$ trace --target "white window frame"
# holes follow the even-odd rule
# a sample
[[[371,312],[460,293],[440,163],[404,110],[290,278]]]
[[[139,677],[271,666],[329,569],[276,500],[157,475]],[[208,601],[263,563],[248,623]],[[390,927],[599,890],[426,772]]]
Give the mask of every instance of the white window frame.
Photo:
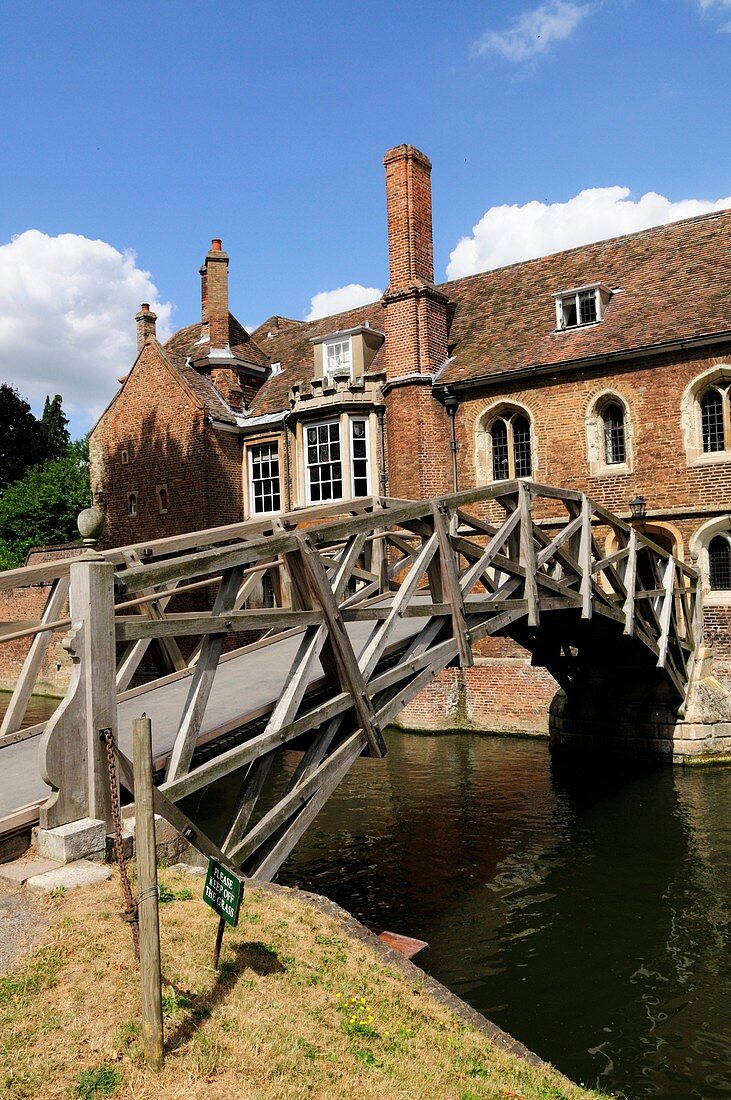
[[[554,299],[556,316],[556,331],[572,331],[578,328],[587,328],[604,320],[605,306],[605,299],[601,292],[603,284],[591,284],[553,294]],[[590,293],[594,294],[596,317],[593,321],[581,322],[580,296]],[[564,302],[574,301],[577,320],[576,324],[567,325],[565,317]]]
[[[332,382],[333,378],[332,372],[329,368],[329,351],[337,346],[347,346],[349,378],[352,380],[353,374],[353,355],[352,336],[346,337],[338,337],[328,340],[323,343],[323,374],[326,379]]]
[[[353,426],[356,421],[363,422],[365,426],[365,433],[366,489],[365,496],[370,495],[372,490],[370,431],[370,420],[368,416],[349,415],[347,418],[349,422],[349,428],[348,432],[349,446],[350,483],[351,497],[355,497],[354,444]]]
[[[347,499],[342,492],[348,482],[345,475],[346,465],[349,461],[349,447],[346,453],[346,444],[344,443],[342,417],[332,417],[327,419],[312,422],[308,422],[303,425],[303,463],[305,482],[305,495],[307,503],[315,505],[326,504],[335,501]],[[340,455],[339,461],[341,466],[341,494],[338,498],[333,496],[325,500],[312,501],[311,486],[310,473],[311,465],[308,459],[308,450],[307,431],[313,429],[317,431],[320,427],[329,426],[333,424],[338,424]],[[324,464],[317,461],[313,466],[319,466]],[[315,443],[316,447],[319,447],[319,443]]]
[[[128,516],[133,517],[137,516],[139,513],[139,508],[138,493],[134,491],[127,493],[128,507],[127,512]]]
[[[247,444],[248,495],[249,499],[249,516],[259,516],[276,515],[281,513],[282,491],[282,466],[278,439],[265,439]],[[270,447],[275,452],[278,464],[278,475],[280,508],[260,511],[256,509],[256,495],[254,489],[253,462],[254,450],[263,447]],[[271,477],[265,480],[273,481]]]
[[[362,421],[365,426],[365,436],[367,476],[367,489],[365,495],[372,494],[373,478],[371,428],[371,416],[366,412],[362,414],[352,413],[344,413],[338,416],[302,423],[302,467],[304,482],[304,492],[303,497],[307,505],[329,504],[333,501],[352,499],[355,495],[353,457],[353,425],[355,421]],[[308,445],[307,438],[307,429],[317,429],[323,425],[337,424],[339,431],[341,474],[342,491],[340,497],[332,497],[328,500],[313,501],[311,492],[310,469],[307,452]]]

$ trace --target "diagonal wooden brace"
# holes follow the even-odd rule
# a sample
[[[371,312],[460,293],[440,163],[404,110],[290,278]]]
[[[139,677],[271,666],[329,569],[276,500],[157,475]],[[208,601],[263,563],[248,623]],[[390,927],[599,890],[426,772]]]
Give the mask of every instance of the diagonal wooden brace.
[[[343,622],[335,596],[330,585],[325,567],[307,535],[297,533],[302,565],[309,582],[310,590],[316,602],[320,604],[328,627],[328,644],[333,655],[341,687],[351,694],[359,723],[366,738],[371,756],[383,757],[387,750],[357,659]]]

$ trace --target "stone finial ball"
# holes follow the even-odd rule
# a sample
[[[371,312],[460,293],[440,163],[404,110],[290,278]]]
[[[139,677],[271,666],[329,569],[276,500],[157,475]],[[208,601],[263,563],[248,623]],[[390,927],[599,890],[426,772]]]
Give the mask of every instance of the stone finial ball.
[[[96,541],[102,532],[104,521],[104,514],[98,507],[92,506],[81,511],[77,518],[77,527],[84,540],[89,540]]]

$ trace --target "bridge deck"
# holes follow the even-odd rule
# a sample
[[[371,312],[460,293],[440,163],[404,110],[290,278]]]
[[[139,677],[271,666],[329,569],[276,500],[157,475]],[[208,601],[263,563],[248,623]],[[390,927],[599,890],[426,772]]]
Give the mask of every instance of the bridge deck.
[[[218,666],[199,741],[204,742],[219,733],[243,728],[269,709],[279,696],[301,637],[301,630],[253,651],[229,655]],[[144,712],[152,719],[154,757],[158,761],[166,759],[172,749],[189,685],[191,673],[161,686],[156,685],[118,704],[119,742],[123,752],[131,757],[131,721]],[[39,774],[38,759],[39,735],[26,740],[0,747],[0,836],[21,808],[45,801],[50,791]],[[348,632],[356,653],[360,653],[371,630],[371,623],[349,623]],[[424,620],[403,619],[394,630],[394,642],[404,641],[424,625]],[[320,661],[309,679],[310,686],[323,674]],[[38,819],[31,809],[27,817]]]

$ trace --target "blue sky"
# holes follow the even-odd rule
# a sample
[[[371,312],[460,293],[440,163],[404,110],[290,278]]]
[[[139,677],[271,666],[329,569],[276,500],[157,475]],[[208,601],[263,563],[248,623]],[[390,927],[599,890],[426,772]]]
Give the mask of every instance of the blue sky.
[[[212,236],[221,236],[231,257],[231,307],[244,324],[254,325],[273,312],[304,318],[314,295],[354,283],[382,290],[387,280],[383,152],[400,141],[418,145],[432,159],[436,279],[445,280],[449,258],[462,238],[469,238],[450,275],[516,258],[505,244],[506,236],[540,252],[577,243],[570,232],[605,236],[637,227],[635,202],[650,191],[670,201],[641,215],[658,221],[696,211],[669,205],[687,199],[716,202],[730,196],[731,0],[618,0],[476,3],[235,3],[18,3],[9,0],[0,9],[3,55],[0,71],[0,116],[4,150],[0,172],[0,380],[15,384],[37,406],[47,388],[62,392],[80,431],[114,392],[114,380],[131,362],[134,307],[153,283],[163,322],[177,328],[198,318],[198,268]],[[561,207],[588,189],[628,188],[596,197]],[[536,202],[530,213],[501,210]],[[472,229],[495,207],[479,235]]]

